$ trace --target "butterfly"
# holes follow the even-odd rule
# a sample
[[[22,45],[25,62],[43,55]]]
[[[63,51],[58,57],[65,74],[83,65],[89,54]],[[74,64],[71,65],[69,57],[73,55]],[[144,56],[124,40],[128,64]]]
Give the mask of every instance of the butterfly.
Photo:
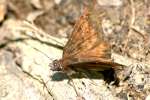
[[[63,54],[62,59],[58,60],[54,60],[52,64],[54,65],[52,67],[51,65],[51,70],[56,71],[62,71],[68,73],[73,70],[74,71],[80,71],[81,69],[97,71],[103,71],[112,69],[115,70],[122,69],[121,64],[116,63],[112,61],[111,56],[111,46],[102,38],[102,34],[96,29],[98,29],[97,24],[96,24],[92,22],[96,22],[94,18],[92,16],[91,18],[91,13],[89,9],[87,8],[85,8],[83,13],[76,22],[72,33],[70,36],[68,41],[65,46],[63,50]]]

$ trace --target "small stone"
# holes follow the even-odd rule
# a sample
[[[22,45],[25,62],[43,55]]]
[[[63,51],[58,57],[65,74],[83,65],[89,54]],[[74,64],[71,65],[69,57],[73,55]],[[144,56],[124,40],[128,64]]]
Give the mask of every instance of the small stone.
[[[145,100],[150,100],[150,95],[148,95]]]
[[[122,0],[97,0],[97,1],[99,5],[108,6],[120,6],[124,3],[123,2]]]
[[[6,8],[6,4],[5,0],[1,0],[3,1],[0,1],[0,21],[1,23],[4,19],[6,14],[7,9],[6,11],[7,6]]]
[[[55,0],[55,3],[59,5],[62,0]]]

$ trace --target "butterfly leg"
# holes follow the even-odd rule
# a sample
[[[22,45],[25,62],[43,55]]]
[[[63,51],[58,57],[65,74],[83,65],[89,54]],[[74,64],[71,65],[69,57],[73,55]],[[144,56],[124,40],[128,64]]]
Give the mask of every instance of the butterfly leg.
[[[74,89],[78,97],[78,95],[79,95],[76,88],[71,76],[68,76],[68,82],[67,83],[72,86],[73,86]],[[70,83],[71,81],[72,83],[73,84]]]
[[[91,78],[92,75],[93,77],[93,75],[90,70],[84,70],[83,72],[83,69],[81,74],[86,78],[90,80],[90,83],[96,86],[97,86],[97,82],[96,84]]]
[[[71,76],[68,76],[68,80],[69,78],[68,83],[69,84],[72,86],[73,86],[73,87],[75,91],[77,96],[77,100],[85,100],[85,98],[80,95],[77,91],[76,87],[73,81]],[[70,81],[71,82],[73,83],[71,85]]]

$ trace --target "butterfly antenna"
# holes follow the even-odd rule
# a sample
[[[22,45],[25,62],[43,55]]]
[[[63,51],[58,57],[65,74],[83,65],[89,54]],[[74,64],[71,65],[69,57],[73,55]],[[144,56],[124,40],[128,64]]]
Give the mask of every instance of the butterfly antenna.
[[[34,47],[33,48],[45,56],[51,60],[54,60],[51,58],[46,54],[40,50]]]
[[[26,44],[27,44],[32,48],[44,55],[44,56],[48,58],[52,61],[55,59],[51,58],[46,54],[40,50],[35,47],[30,45],[31,44],[25,43]]]

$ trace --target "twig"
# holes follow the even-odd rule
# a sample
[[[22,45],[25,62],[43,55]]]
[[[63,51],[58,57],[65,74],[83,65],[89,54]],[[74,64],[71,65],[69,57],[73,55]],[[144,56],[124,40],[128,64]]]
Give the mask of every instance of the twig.
[[[43,84],[43,85],[46,89],[48,93],[51,97],[55,97],[54,96],[49,90],[46,84],[41,77],[41,79],[39,79],[35,77],[31,74],[23,69],[21,65],[19,64],[17,64],[18,66],[22,71],[22,72],[26,74],[33,79],[37,81],[41,84]]]
[[[123,50],[124,48],[124,52],[126,48],[127,48],[128,42],[129,41],[128,38],[131,34],[132,28],[134,24],[135,20],[135,9],[134,5],[135,7],[134,2],[133,0],[129,0],[131,5],[131,13],[132,13],[131,17],[130,21],[131,20],[129,25],[129,29],[126,39],[124,40],[126,40]]]

